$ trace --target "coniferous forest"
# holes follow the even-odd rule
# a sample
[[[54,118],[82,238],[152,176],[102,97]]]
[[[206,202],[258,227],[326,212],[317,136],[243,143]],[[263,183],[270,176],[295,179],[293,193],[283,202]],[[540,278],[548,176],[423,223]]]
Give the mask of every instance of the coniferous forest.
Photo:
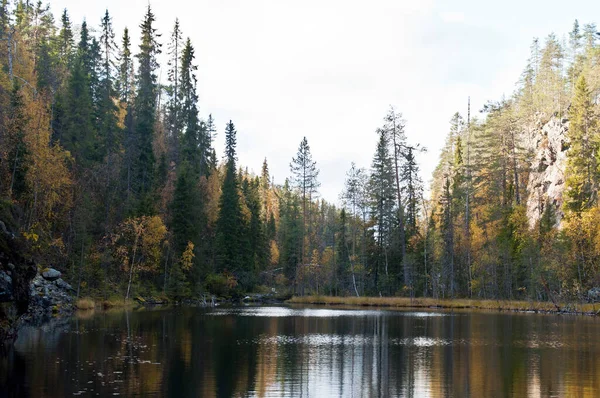
[[[587,300],[600,284],[600,209],[597,196],[600,185],[600,42],[595,24],[580,25],[576,20],[565,41],[552,34],[532,42],[530,56],[510,96],[487,103],[483,109],[466,109],[448,117],[447,139],[430,184],[420,173],[419,154],[426,150],[410,133],[410,124],[397,108],[383,109],[381,124],[363,134],[375,149],[370,165],[351,164],[345,176],[345,188],[334,205],[319,197],[319,159],[314,159],[306,137],[290,157],[289,178],[274,182],[265,158],[260,175],[251,174],[237,156],[237,139],[245,133],[234,121],[200,117],[199,109],[210,115],[198,98],[196,54],[198,50],[176,20],[170,32],[158,32],[150,5],[140,17],[138,48],[134,48],[129,30],[115,32],[109,12],[87,21],[72,21],[66,9],[57,20],[43,2],[0,1],[0,216],[4,230],[14,230],[24,257],[62,272],[80,297],[110,298],[165,297],[173,302],[208,294],[224,297],[275,290],[282,295],[391,296],[574,301]],[[225,136],[225,147],[215,149],[214,136]],[[158,70],[166,71],[167,78],[159,79]]]

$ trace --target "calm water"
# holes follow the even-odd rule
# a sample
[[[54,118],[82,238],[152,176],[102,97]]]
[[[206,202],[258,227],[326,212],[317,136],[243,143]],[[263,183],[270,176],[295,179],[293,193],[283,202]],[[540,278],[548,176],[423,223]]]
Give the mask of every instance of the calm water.
[[[239,397],[370,397],[403,396],[413,397],[591,396],[600,396],[600,319],[582,317],[518,314],[394,311],[276,307],[242,307],[205,310],[190,308],[90,314],[76,317],[61,327],[23,330],[12,352],[0,355],[0,396],[39,397],[101,396]]]

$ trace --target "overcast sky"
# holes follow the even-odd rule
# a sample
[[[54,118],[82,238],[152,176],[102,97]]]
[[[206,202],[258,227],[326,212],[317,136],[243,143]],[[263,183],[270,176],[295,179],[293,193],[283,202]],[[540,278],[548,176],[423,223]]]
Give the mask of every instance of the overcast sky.
[[[486,100],[497,100],[511,94],[528,57],[532,37],[543,38],[553,31],[561,38],[570,30],[576,17],[581,23],[600,22],[600,1],[497,1],[305,0],[299,1],[277,0],[152,0],[151,4],[155,13],[164,51],[175,19],[179,17],[184,36],[189,36],[196,48],[198,71],[198,88],[201,115],[213,114],[218,126],[217,153],[223,154],[223,131],[227,120],[232,119],[238,130],[238,151],[240,164],[259,174],[265,156],[277,183],[281,183],[289,174],[289,164],[302,138],[306,136],[320,171],[321,193],[327,200],[337,202],[346,171],[352,161],[369,168],[376,143],[375,131],[391,104],[405,116],[409,141],[425,145],[429,152],[421,157],[422,176],[426,182],[430,180],[453,113],[459,111],[466,115],[467,97],[471,95],[472,113],[477,114]],[[148,0],[53,0],[49,3],[57,19],[62,9],[67,8],[73,22],[78,26],[85,17],[89,26],[98,26],[105,9],[111,13],[118,38],[127,25],[137,45],[140,25]]]

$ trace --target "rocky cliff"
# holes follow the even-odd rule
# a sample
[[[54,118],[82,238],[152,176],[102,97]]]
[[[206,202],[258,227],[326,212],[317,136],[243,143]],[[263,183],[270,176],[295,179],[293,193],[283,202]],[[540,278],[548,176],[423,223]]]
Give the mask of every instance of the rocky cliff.
[[[28,252],[24,244],[14,232],[16,228],[11,215],[11,206],[1,202],[0,207],[0,348],[3,343],[12,341],[16,338],[18,330],[23,324],[41,322],[55,315],[64,314],[70,314],[73,310],[72,288],[69,284],[62,280],[60,272],[51,268],[40,270],[38,266],[24,254]]]
[[[531,228],[536,225],[547,206],[553,206],[556,217],[556,225],[559,226],[564,214],[562,210],[563,194],[565,187],[565,178],[564,174],[566,165],[567,138],[566,134],[569,124],[568,120],[554,116],[548,122],[533,130],[529,140],[530,150],[533,155],[527,187],[528,196],[527,201],[527,214]]]

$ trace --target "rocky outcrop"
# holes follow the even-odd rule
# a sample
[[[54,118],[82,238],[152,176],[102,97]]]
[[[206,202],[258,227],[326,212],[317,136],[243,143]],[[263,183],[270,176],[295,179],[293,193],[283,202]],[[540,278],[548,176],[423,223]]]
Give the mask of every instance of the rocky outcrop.
[[[62,280],[60,272],[51,268],[45,269],[42,276],[38,271],[38,267],[26,254],[26,242],[21,241],[13,231],[17,229],[12,218],[10,206],[1,201],[0,206],[0,346],[6,342],[14,341],[20,327],[27,323],[41,322],[55,315],[70,314],[73,310],[72,289],[69,284]]]
[[[554,116],[533,135],[531,150],[533,154],[527,188],[529,195],[527,199],[527,215],[531,227],[535,226],[548,206],[552,206],[556,217],[556,225],[559,226],[564,214],[562,210],[563,196],[565,185],[566,152],[568,147],[566,132],[567,132],[569,123],[567,119],[562,119]]]
[[[55,315],[70,315],[74,309],[72,293],[74,292],[73,288],[66,282],[60,278],[51,280],[39,274],[37,274],[30,283],[30,301],[28,310],[25,316],[25,320],[37,322],[45,320]]]
[[[60,278],[50,280],[38,273],[27,285],[27,306],[25,310],[20,309],[14,294],[15,290],[21,288],[16,286],[11,275],[15,275],[14,271],[2,271],[0,273],[0,301],[1,305],[0,314],[1,325],[0,330],[0,342],[14,340],[20,327],[26,324],[38,324],[46,321],[56,316],[70,315],[74,310],[73,295],[74,289],[66,282]]]

